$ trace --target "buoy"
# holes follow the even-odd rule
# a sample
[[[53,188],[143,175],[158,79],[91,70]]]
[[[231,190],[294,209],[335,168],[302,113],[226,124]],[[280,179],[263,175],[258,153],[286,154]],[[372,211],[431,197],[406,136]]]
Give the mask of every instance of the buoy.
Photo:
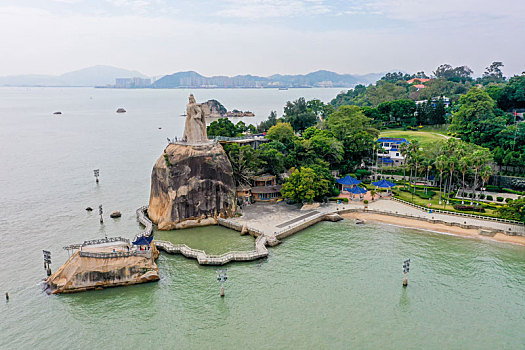
[[[9,296],[8,292],[5,293],[6,301],[9,301]]]
[[[407,287],[408,283],[407,278],[405,275],[403,282],[403,287]]]
[[[221,286],[220,296],[223,297],[225,296],[225,293],[224,286]]]

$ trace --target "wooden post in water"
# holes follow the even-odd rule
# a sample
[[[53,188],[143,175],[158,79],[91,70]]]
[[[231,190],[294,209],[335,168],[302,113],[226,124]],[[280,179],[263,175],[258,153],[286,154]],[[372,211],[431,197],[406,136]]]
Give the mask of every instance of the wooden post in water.
[[[50,263],[51,265],[51,255],[50,251],[43,250],[44,260],[44,268],[46,269],[47,275],[48,276],[52,275],[51,274]]]
[[[103,224],[103,218],[102,213],[103,215],[103,210],[102,205],[99,205],[99,211],[100,219],[100,223]]]
[[[94,175],[96,179],[96,182],[98,185],[99,181],[99,169],[95,169],[94,171]]]
[[[224,283],[227,281],[227,269],[221,269],[223,270],[218,270],[216,271],[218,275],[217,279],[220,284],[221,284],[220,295],[222,297],[226,296],[225,295]]]
[[[408,284],[407,275],[409,271],[410,261],[410,259],[408,259],[404,261],[403,266],[404,278],[403,283],[403,287],[407,287]]]

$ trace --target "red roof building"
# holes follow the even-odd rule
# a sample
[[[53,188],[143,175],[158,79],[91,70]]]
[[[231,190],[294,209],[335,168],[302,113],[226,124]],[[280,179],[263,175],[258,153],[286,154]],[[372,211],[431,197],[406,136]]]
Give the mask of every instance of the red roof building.
[[[414,78],[407,81],[408,84],[422,84],[431,80],[431,79],[418,78]]]

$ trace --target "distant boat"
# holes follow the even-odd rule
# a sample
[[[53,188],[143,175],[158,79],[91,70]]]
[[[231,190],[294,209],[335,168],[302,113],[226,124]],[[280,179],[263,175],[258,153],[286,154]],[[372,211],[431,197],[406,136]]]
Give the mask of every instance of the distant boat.
[[[188,115],[185,113],[180,115],[181,117],[185,117]]]
[[[52,113],[55,115],[60,115],[63,113],[59,111]]]
[[[118,108],[116,112],[117,113],[124,113],[127,111],[123,108]]]
[[[286,87],[282,87],[278,88],[278,90],[288,90],[288,88]]]

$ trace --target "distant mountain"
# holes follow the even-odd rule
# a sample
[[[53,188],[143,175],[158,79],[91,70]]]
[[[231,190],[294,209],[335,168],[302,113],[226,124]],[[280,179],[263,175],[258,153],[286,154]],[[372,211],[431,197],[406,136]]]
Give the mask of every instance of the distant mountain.
[[[248,75],[238,75],[233,77],[219,76],[205,77],[196,72],[192,71],[180,72],[164,76],[151,85],[155,88],[233,88],[284,87],[288,88],[299,87],[352,87],[358,84],[366,84],[375,83],[384,73],[374,73],[363,75],[340,74],[325,70],[321,70],[304,75],[282,75],[278,74],[267,77]]]
[[[130,78],[135,77],[146,78],[145,75],[137,71],[133,71],[110,66],[97,65],[95,66],[66,73],[58,76],[44,75],[24,75],[0,77],[0,85],[5,86],[92,86],[103,86],[115,83],[115,78]]]

